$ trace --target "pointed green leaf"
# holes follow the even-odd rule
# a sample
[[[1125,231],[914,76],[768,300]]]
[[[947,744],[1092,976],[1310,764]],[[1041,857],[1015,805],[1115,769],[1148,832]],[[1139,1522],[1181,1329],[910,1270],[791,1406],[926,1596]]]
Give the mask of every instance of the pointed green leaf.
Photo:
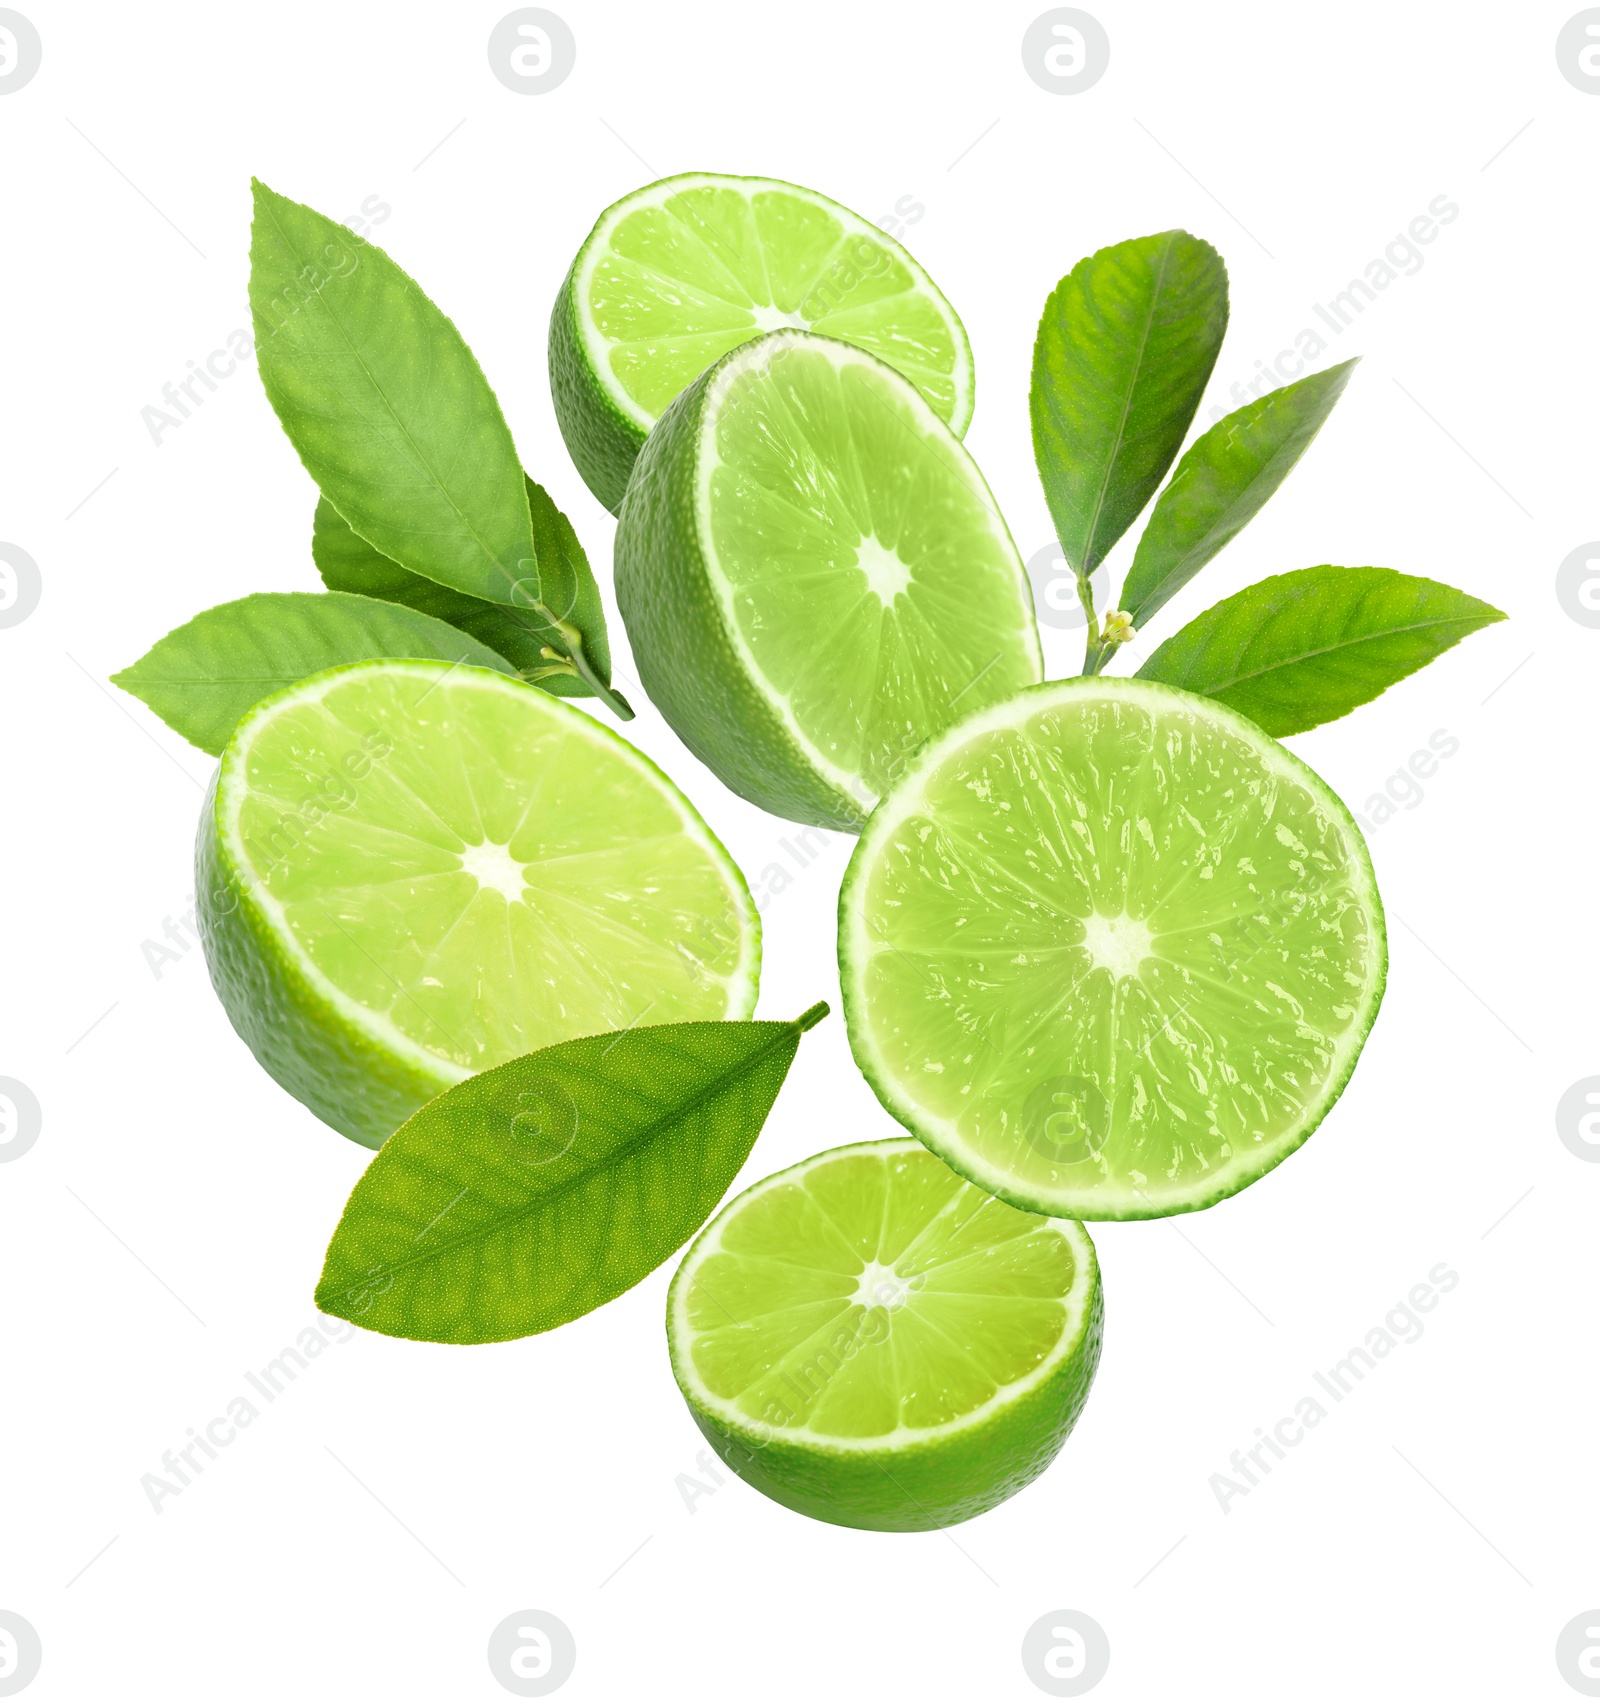
[[[1351,360],[1273,391],[1222,418],[1188,449],[1156,503],[1118,602],[1138,628],[1232,540],[1272,496],[1323,425],[1345,387],[1356,361]]]
[[[1243,713],[1274,737],[1295,734],[1332,720],[1369,701],[1479,628],[1505,619],[1502,611],[1444,584],[1381,567],[1318,566],[1271,577],[1213,606],[1157,649],[1137,676],[1213,697]]]
[[[542,1332],[588,1312],[634,1286],[685,1242],[711,1214],[747,1157],[794,1057],[801,1034],[828,1011],[820,1003],[794,1022],[723,1021],[647,1026],[558,1044],[467,1079],[424,1106],[391,1136],[357,1183],[330,1244],[315,1300],[324,1311],[392,1336],[452,1343],[488,1343]]]
[[[359,593],[407,606],[458,627],[501,654],[529,678],[550,669],[542,648],[561,645],[561,635],[534,610],[488,602],[408,571],[360,537],[325,497],[319,499],[314,516],[312,553],[324,584],[332,589]],[[586,651],[602,681],[610,682],[610,661],[601,595],[584,553],[565,518],[539,486],[527,480],[528,496],[538,515],[557,518],[548,544],[541,539],[539,553],[548,608],[583,631]],[[566,672],[544,675],[536,684],[561,696],[585,697],[595,690],[581,677]]]
[[[179,734],[210,754],[219,755],[240,718],[263,697],[324,669],[374,658],[435,659],[516,674],[508,660],[471,636],[431,616],[349,592],[255,594],[206,610],[161,639],[140,660],[110,678],[114,683],[142,700]]]
[[[1221,258],[1208,244],[1178,230],[1116,244],[1083,260],[1060,282],[1046,303],[1035,343],[1030,401],[1035,456],[1058,538],[1067,560],[1079,574],[1091,573],[1145,506],[1182,444],[1216,360],[1228,318],[1227,274]]]
[[[258,182],[254,187],[250,287],[258,365],[270,401],[312,477],[356,532],[403,567],[483,599],[507,603],[519,587],[528,602],[539,597],[533,538],[520,461],[497,399],[456,327],[387,254],[311,208],[284,198]]]

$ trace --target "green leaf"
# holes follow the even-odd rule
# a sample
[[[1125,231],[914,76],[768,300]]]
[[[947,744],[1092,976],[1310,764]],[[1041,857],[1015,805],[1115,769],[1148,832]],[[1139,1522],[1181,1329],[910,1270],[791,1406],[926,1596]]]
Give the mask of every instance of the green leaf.
[[[1118,602],[1136,627],[1142,625],[1232,540],[1272,496],[1323,425],[1347,383],[1356,361],[1351,360],[1273,391],[1222,418],[1188,449],[1156,503]]]
[[[110,679],[143,701],[179,734],[210,754],[219,755],[240,718],[266,695],[329,667],[382,657],[434,659],[516,673],[504,656],[441,620],[371,598],[343,592],[254,594],[204,611],[160,640],[139,660]]]
[[[411,573],[356,534],[325,496],[319,499],[314,516],[312,554],[324,584],[332,589],[360,593],[420,610],[467,632],[506,658],[529,679],[546,672],[536,684],[561,696],[587,696],[595,691],[581,676],[565,671],[553,673],[542,648],[561,645],[561,635],[533,610],[492,603]],[[549,565],[542,576],[552,612],[573,622],[584,633],[586,649],[600,679],[610,684],[610,659],[600,593],[583,551],[565,518],[539,486],[527,480],[530,502],[560,518],[549,546],[541,542],[540,563]],[[562,527],[571,544],[559,536]]]
[[[250,296],[260,372],[271,403],[313,479],[357,533],[402,566],[482,599],[507,603],[520,583],[531,600],[539,596],[535,552],[520,462],[496,396],[454,325],[385,253],[332,220],[255,182],[251,250]]]
[[[456,327],[385,253],[321,214],[254,182],[250,292],[259,371],[279,420],[320,490],[355,532],[402,568],[478,599],[531,610],[554,630],[569,664],[619,716],[633,714],[597,673],[582,628],[551,611],[545,603],[526,482],[509,428],[494,393]]]
[[[794,1022],[723,1021],[642,1027],[557,1044],[472,1077],[425,1105],[392,1135],[358,1181],[331,1242],[315,1299],[322,1310],[391,1336],[451,1343],[484,1343],[539,1333],[576,1318],[630,1289],[682,1245],[709,1216],[746,1159],[795,1055],[800,1036],[828,1012],[820,1003]]]
[[[1501,611],[1447,585],[1380,567],[1318,566],[1268,578],[1213,606],[1156,649],[1137,676],[1213,697],[1248,716],[1274,737],[1298,733],[1332,720],[1369,701],[1479,628],[1506,619]]]
[[[1228,318],[1227,274],[1220,256],[1206,243],[1177,230],[1116,244],[1082,260],[1057,286],[1045,305],[1034,348],[1030,405],[1036,461],[1063,553],[1080,577],[1090,575],[1146,504],[1181,446],[1217,357]]]

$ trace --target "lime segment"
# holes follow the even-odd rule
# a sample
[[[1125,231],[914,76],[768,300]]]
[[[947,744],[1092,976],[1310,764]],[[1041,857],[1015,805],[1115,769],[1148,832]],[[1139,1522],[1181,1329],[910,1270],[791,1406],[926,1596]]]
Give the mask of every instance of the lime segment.
[[[1037,1476],[1058,1451],[1086,1396],[1098,1355],[1101,1306],[1095,1253],[1081,1225],[1019,1212],[966,1183],[916,1141],[904,1138],[829,1151],[758,1184],[723,1211],[691,1249],[672,1285],[668,1334],[675,1372],[696,1419],[731,1466],[771,1497],[825,1520],[872,1528],[922,1529],[977,1515]]]
[[[775,328],[803,327],[843,339],[877,355],[906,375],[959,437],[970,421],[973,403],[972,363],[966,336],[954,312],[916,261],[883,230],[817,193],[772,179],[688,174],[643,187],[605,211],[576,258],[552,317],[551,354],[555,400],[564,435],[585,478],[607,507],[618,508],[637,446],[674,398],[705,369],[741,343]]]
[[[689,804],[642,755],[582,712],[494,672],[416,662],[377,662],[326,672],[263,702],[238,728],[222,758],[213,810],[202,823],[201,858],[213,972],[235,1025],[283,1084],[346,1134],[377,1144],[394,1128],[397,1100],[420,1101],[471,1074],[552,1043],[636,1024],[748,1016],[754,1005],[760,936],[740,874]],[[273,1014],[288,1005],[298,1023],[275,1028]]]
[[[1382,911],[1367,851],[1346,808],[1311,770],[1244,718],[1211,700],[1141,681],[1077,680],[1049,684],[971,718],[933,742],[873,817],[852,859],[840,900],[840,956],[847,1023],[856,1059],[885,1105],[960,1172],[1021,1207],[1084,1218],[1140,1218],[1202,1208],[1254,1181],[1306,1140],[1347,1082],[1381,999],[1387,958]]]

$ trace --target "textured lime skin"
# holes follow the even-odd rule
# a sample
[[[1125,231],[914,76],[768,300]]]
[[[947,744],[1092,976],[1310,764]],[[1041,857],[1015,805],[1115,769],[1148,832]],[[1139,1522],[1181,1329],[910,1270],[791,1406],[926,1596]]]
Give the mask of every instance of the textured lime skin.
[[[562,436],[576,468],[595,497],[615,515],[620,511],[631,470],[646,437],[644,429],[617,407],[616,403],[594,382],[583,349],[576,302],[576,277],[588,242],[573,262],[554,304],[549,328],[548,359],[553,404]]]
[[[815,1519],[851,1528],[912,1533],[947,1526],[984,1514],[1035,1480],[1056,1457],[1084,1407],[1101,1355],[1104,1309],[1100,1266],[1086,1233],[1084,1239],[1092,1266],[1090,1296],[1079,1341],[1045,1379],[996,1414],[928,1441],[889,1449],[837,1448],[795,1441],[757,1427],[734,1425],[698,1401],[685,1374],[672,1326],[676,1301],[696,1246],[708,1235],[709,1227],[687,1254],[672,1282],[667,1305],[669,1351],[675,1376],[697,1426],[725,1464],[750,1485],[783,1506]]]
[[[342,1016],[281,951],[247,882],[239,877],[221,841],[217,821],[217,781],[214,777],[201,813],[196,845],[195,888],[201,939],[212,982],[234,1028],[263,1068],[287,1091],[329,1125],[356,1142],[376,1150],[405,1119],[455,1081],[454,1077],[428,1075],[383,1051],[364,1044]]]
[[[614,588],[645,691],[690,750],[740,796],[791,820],[854,833],[866,819],[862,806],[821,776],[773,709],[729,639],[703,550],[694,500],[705,397],[722,366],[739,355],[738,349],[712,366],[674,400],[650,434],[634,468],[616,533]]]
[[[1078,692],[1093,693],[1109,687],[1136,695],[1163,696],[1200,705],[1215,720],[1274,750],[1340,821],[1359,856],[1376,928],[1378,961],[1358,1037],[1342,1070],[1328,1080],[1318,1097],[1306,1106],[1300,1123],[1275,1144],[1252,1157],[1250,1164],[1213,1178],[1182,1199],[1134,1204],[1099,1197],[1090,1189],[1069,1200],[1045,1201],[992,1166],[953,1146],[900,1086],[890,1083],[871,1047],[869,1001],[851,939],[856,911],[866,890],[877,845],[871,829],[857,842],[841,884],[837,909],[841,1002],[855,1062],[883,1106],[954,1171],[1013,1206],[1026,1211],[1090,1221],[1142,1220],[1201,1211],[1249,1187],[1304,1145],[1342,1095],[1377,1016],[1387,981],[1388,957],[1385,915],[1366,843],[1345,803],[1311,768],[1240,713],[1218,701],[1138,678],[1079,677],[1034,686],[945,730],[930,740],[878,808],[878,822],[892,822],[895,796],[920,788],[924,775],[967,738],[969,726],[1001,714],[1005,703],[1025,710],[1027,703]]]

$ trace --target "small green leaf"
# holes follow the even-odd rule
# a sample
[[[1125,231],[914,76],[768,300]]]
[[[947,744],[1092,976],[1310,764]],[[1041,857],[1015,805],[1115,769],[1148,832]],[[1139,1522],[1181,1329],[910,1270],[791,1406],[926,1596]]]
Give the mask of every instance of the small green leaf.
[[[344,592],[255,594],[208,609],[162,638],[139,660],[110,679],[143,701],[177,732],[209,754],[219,755],[240,718],[263,697],[321,670],[373,658],[439,659],[450,664],[465,664],[516,674],[504,656],[439,619],[375,599]]]
[[[1380,567],[1319,566],[1270,577],[1211,607],[1157,649],[1137,676],[1213,697],[1241,712],[1275,737],[1298,733],[1332,720],[1369,701],[1479,628],[1506,619],[1501,611],[1447,585]]]
[[[1273,391],[1222,418],[1189,448],[1157,502],[1142,536],[1119,602],[1137,628],[1153,615],[1235,537],[1272,496],[1323,425],[1347,383],[1356,361],[1351,360]]]
[[[1091,573],[1141,511],[1179,450],[1217,358],[1228,317],[1227,274],[1215,249],[1182,231],[1170,231],[1113,245],[1081,261],[1058,285],[1046,303],[1035,342],[1030,403],[1036,461],[1063,553],[1080,577]]]
[[[536,684],[561,696],[588,696],[595,690],[580,676],[564,671],[553,673],[543,647],[562,645],[561,635],[534,610],[488,602],[408,571],[355,533],[325,496],[318,501],[313,524],[312,554],[324,584],[332,589],[360,593],[420,610],[467,632],[502,655],[527,677],[543,676]],[[538,552],[548,608],[583,631],[586,651],[602,681],[610,682],[610,661],[601,595],[585,556],[567,521],[539,486],[527,480],[530,502],[537,515],[558,517],[549,544],[541,539]]]
[[[259,368],[269,399],[313,479],[357,533],[404,567],[479,598],[507,603],[520,585],[529,601],[539,596],[534,546],[522,471],[509,428],[487,379],[454,325],[388,255],[323,215],[256,182],[249,286]]]
[[[611,665],[602,600],[585,552],[570,522],[542,486],[525,476],[543,593],[542,603],[558,620],[571,624],[583,634],[585,651],[596,673],[609,684]]]
[[[358,1181],[330,1244],[315,1300],[324,1311],[391,1336],[451,1343],[495,1342],[541,1332],[576,1318],[630,1289],[682,1245],[709,1216],[742,1166],[781,1087],[803,1032],[828,1012],[820,1003],[794,1022],[722,1021],[647,1026],[555,1045],[471,1077],[424,1106],[392,1135]]]

